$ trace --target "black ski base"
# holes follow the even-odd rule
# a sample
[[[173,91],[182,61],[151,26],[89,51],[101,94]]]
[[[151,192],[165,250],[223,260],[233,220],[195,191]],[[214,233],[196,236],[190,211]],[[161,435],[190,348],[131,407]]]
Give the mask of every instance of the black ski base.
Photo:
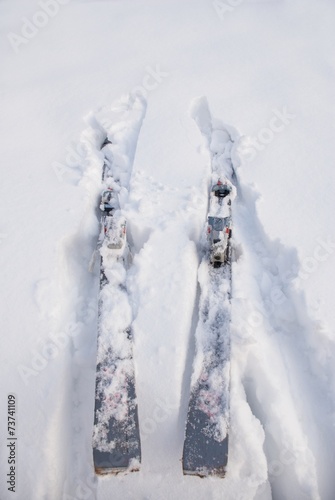
[[[131,402],[129,406],[129,412],[126,421],[119,422],[113,417],[109,420],[107,439],[107,443],[114,443],[114,448],[110,451],[102,451],[97,448],[93,448],[93,457],[95,472],[100,475],[111,474],[117,474],[121,472],[135,471],[139,470],[139,466],[141,458],[141,447],[139,429],[138,415],[134,383],[129,382],[128,387],[128,395]],[[102,406],[100,400],[96,398],[95,409],[96,416]],[[96,417],[94,422],[97,423]]]
[[[214,436],[214,429],[207,415],[202,411],[197,408],[197,396],[201,389],[200,387],[191,397],[190,402],[186,428],[182,462],[183,466],[183,473],[186,475],[196,475],[202,477],[213,476],[224,477],[225,475],[228,458],[228,434],[223,441],[217,441]]]

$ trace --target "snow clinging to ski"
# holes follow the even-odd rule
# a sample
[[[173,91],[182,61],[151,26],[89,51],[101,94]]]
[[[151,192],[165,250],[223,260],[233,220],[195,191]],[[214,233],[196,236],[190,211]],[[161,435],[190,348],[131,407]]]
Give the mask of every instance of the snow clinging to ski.
[[[138,470],[141,459],[141,449],[138,420],[133,357],[132,316],[126,285],[127,270],[131,260],[131,251],[127,237],[127,222],[123,212],[123,200],[127,198],[135,146],[145,112],[145,102],[136,97],[124,102],[119,113],[119,120],[115,123],[108,122],[101,146],[103,156],[102,179],[102,187],[99,205],[100,217],[100,233],[98,241],[98,249],[100,257],[100,288],[98,312],[98,341],[96,379],[95,410],[93,445],[94,466],[98,474],[115,473],[132,470]]]
[[[192,115],[206,141],[211,161],[211,172],[209,176],[209,200],[206,226],[207,238],[204,242],[205,252],[198,271],[198,279],[200,286],[199,319],[196,331],[196,347],[183,453],[183,473],[202,476],[215,475],[224,477],[228,458],[230,364],[230,318],[231,266],[232,204],[236,194],[235,177],[232,159],[233,138],[224,125],[212,119],[206,99],[200,98],[193,104]]]

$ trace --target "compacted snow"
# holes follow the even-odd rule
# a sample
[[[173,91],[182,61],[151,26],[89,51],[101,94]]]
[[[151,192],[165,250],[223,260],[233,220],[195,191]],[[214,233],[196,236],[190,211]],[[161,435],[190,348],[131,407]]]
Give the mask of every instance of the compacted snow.
[[[335,497],[335,367],[335,319],[333,303],[335,278],[334,189],[334,36],[335,6],[330,0],[257,1],[159,0],[4,0],[0,3],[1,49],[1,138],[2,176],[0,186],[1,219],[0,223],[1,303],[1,405],[0,498],[48,500],[132,499],[331,500]],[[220,132],[222,122],[235,137],[236,197],[233,203],[233,229],[234,261],[232,265],[229,456],[226,478],[183,477],[181,459],[196,345],[196,329],[199,318],[200,281],[204,283],[202,258],[212,154],[222,147],[222,132],[210,134],[205,121],[207,98],[213,119],[213,129]],[[136,386],[142,446],[141,471],[96,479],[93,470],[92,442],[97,351],[99,272],[93,256],[98,242],[102,158],[95,152],[101,125],[112,132],[124,149],[114,149],[126,189],[120,192],[133,254],[126,276],[113,268],[114,277],[127,289],[126,317],[117,315],[116,300],[110,305],[116,322],[132,321]],[[17,395],[16,492],[8,491],[7,394]],[[137,98],[143,103],[136,120],[127,120],[126,108]],[[195,102],[203,104],[195,115]]]

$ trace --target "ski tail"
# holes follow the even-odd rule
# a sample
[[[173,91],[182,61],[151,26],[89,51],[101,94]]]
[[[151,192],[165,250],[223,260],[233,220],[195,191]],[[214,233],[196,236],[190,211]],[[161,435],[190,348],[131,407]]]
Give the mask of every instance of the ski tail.
[[[200,384],[197,389],[191,394],[188,413],[182,461],[183,467],[183,473],[186,475],[197,475],[203,477],[212,475],[221,477],[225,476],[226,469],[228,458],[228,434],[221,440],[215,439],[215,426],[204,412],[198,408],[197,401],[202,388]]]
[[[110,417],[107,427],[106,443],[113,443],[112,447],[107,446],[100,449],[96,446],[93,450],[93,456],[95,471],[98,475],[113,474],[117,474],[120,472],[139,470],[141,455],[141,446],[139,430],[138,414],[134,381],[129,381],[127,387],[127,395],[129,399],[128,412],[126,419],[119,421],[114,417]],[[96,400],[95,415],[95,425],[98,426],[99,420],[97,416],[102,406],[99,396]]]

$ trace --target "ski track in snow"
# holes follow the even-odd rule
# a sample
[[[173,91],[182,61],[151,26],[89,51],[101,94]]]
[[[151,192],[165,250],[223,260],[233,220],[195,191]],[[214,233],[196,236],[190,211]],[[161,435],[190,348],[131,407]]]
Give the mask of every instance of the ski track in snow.
[[[242,249],[242,254],[233,269],[233,357],[235,369],[239,372],[248,402],[254,414],[260,421],[265,432],[264,449],[268,465],[268,475],[271,485],[273,498],[277,499],[294,497],[304,499],[332,498],[333,486],[326,479],[334,465],[333,453],[334,437],[333,421],[334,409],[329,388],[334,386],[334,380],[326,378],[325,373],[331,373],[330,358],[324,360],[322,368],[317,366],[316,360],[324,357],[324,346],[319,348],[317,339],[320,334],[320,326],[309,319],[303,295],[295,286],[294,277],[287,280],[287,273],[298,266],[294,252],[277,242],[271,242],[266,236],[257,218],[255,207],[255,195],[250,188],[241,186],[235,210],[236,240]],[[329,353],[335,350],[329,341]],[[319,414],[320,406],[326,411]]]
[[[101,179],[104,157],[100,147],[107,133],[113,144],[113,158],[118,167],[118,173],[124,187],[119,194],[123,204],[127,201],[131,170],[136,148],[137,139],[145,112],[145,101],[140,98],[124,96],[111,108],[104,108],[86,118],[88,127],[83,131],[78,148],[86,154],[83,161],[84,174],[79,184],[86,198],[86,209],[77,233],[64,239],[59,245],[59,265],[58,280],[48,286],[58,299],[58,310],[51,313],[50,324],[53,316],[62,318],[61,324],[54,325],[54,331],[69,331],[70,342],[64,349],[64,356],[68,357],[67,370],[59,383],[70,382],[67,401],[62,404],[70,408],[68,412],[72,417],[70,422],[63,419],[61,442],[63,446],[70,446],[69,462],[62,464],[63,481],[57,480],[63,489],[62,493],[56,490],[52,493],[39,490],[39,498],[70,500],[84,498],[96,498],[98,483],[94,473],[92,443],[96,368],[98,296],[99,292],[99,275],[97,261],[93,273],[88,272],[96,246],[100,227],[97,208],[101,192]],[[44,298],[40,300],[41,313],[48,310],[48,301]],[[50,437],[57,435],[58,430],[50,429]],[[132,315],[130,310],[126,317],[117,316],[123,321]],[[114,270],[117,280],[120,275]],[[44,290],[38,294],[43,297]],[[125,305],[127,312],[130,304]],[[59,411],[63,408],[58,403]],[[65,452],[59,452],[60,457]],[[50,446],[51,451],[56,448]],[[52,484],[52,477],[48,484]]]

